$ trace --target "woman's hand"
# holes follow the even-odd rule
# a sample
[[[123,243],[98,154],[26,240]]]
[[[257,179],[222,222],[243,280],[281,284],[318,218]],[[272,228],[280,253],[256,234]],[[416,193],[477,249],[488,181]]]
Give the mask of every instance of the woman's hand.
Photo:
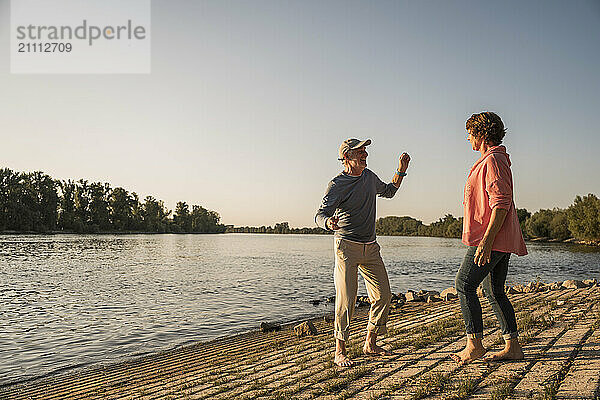
[[[479,266],[483,266],[491,261],[491,254],[493,242],[488,240],[484,237],[478,246],[475,253],[474,260],[475,264]]]
[[[496,207],[492,211],[491,217],[485,234],[478,246],[475,253],[474,260],[475,264],[480,266],[490,262],[492,247],[496,236],[503,224],[507,214],[508,210]]]

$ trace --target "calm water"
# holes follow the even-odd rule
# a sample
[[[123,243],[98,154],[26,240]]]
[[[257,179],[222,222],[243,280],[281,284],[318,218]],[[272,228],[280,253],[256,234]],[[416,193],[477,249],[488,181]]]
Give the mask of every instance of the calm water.
[[[309,315],[320,315],[333,309],[330,304],[312,305],[309,301],[334,295],[332,272],[334,263],[332,236],[227,234],[223,235],[115,235],[0,236],[0,385],[89,365],[108,362],[257,328],[262,320],[285,322]],[[441,290],[453,285],[454,275],[466,250],[458,240],[435,238],[380,237],[380,242],[394,292],[425,288]],[[528,243],[529,256],[513,257],[509,280],[514,283],[540,278],[547,281],[600,276],[600,250],[571,245]],[[361,294],[366,294],[361,282]]]

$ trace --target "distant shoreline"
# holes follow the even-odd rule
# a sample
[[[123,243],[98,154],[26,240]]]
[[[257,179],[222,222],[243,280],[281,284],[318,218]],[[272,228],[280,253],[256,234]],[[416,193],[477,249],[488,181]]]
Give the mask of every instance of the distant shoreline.
[[[0,231],[0,235],[12,235],[16,236],[23,235],[37,235],[42,236],[46,235],[50,236],[59,235],[130,235],[138,234],[143,235],[160,235],[164,234],[169,235],[202,235],[206,234],[213,235],[239,234],[240,232],[161,232],[119,231],[94,232],[87,233],[63,231],[38,232],[34,231]],[[525,239],[526,242],[547,243],[572,244],[596,247],[600,247],[600,240],[581,240],[573,238],[569,238],[564,240],[555,239],[544,237],[534,238]],[[304,235],[318,235],[327,236],[332,233],[304,233],[294,232],[284,233],[264,232],[260,233],[256,232],[248,232],[248,234],[269,235],[289,235],[293,234]],[[436,237],[450,239],[461,239],[455,238],[435,236],[414,235],[378,235],[378,237]]]
[[[600,240],[581,240],[573,238],[570,238],[563,240],[547,238],[532,238],[530,239],[525,239],[525,241],[533,242],[550,243],[568,243],[581,245],[592,246],[600,246]]]

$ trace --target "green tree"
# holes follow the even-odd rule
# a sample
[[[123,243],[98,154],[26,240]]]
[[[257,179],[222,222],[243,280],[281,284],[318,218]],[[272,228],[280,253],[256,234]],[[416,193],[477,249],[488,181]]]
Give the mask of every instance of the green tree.
[[[535,238],[540,237],[563,240],[572,236],[568,227],[567,214],[564,209],[554,208],[553,210],[543,209],[538,211],[528,218],[525,225],[527,236]]]
[[[193,205],[191,215],[190,214],[192,232],[199,233],[207,233],[211,232],[211,225],[215,224],[213,219],[208,210],[198,205]]]
[[[136,192],[132,192],[130,198],[130,202],[132,213],[132,225],[131,229],[136,230],[143,230],[144,221],[143,212],[143,207],[139,200],[139,197]]]
[[[281,234],[285,234],[290,232],[290,230],[288,222],[284,222],[280,223],[276,223],[273,229],[274,231],[274,233]]]
[[[135,230],[136,228],[134,221],[134,216],[133,209],[134,201],[133,196],[128,193],[128,191],[121,187],[117,187],[111,191],[108,201],[110,216],[110,221],[112,228],[118,231]]]
[[[40,214],[37,205],[37,194],[34,186],[31,180],[31,175],[26,173],[22,173],[21,176],[19,188],[19,197],[18,201],[19,207],[19,214],[17,217],[18,221],[16,229],[23,231],[33,231],[41,222]]]
[[[600,199],[593,194],[589,194],[583,197],[577,196],[576,197],[573,204],[567,210],[567,215],[568,225],[570,230],[576,238],[584,240],[600,240]]]
[[[57,182],[60,191],[59,196],[58,228],[61,230],[74,230],[75,226],[75,196],[76,186],[75,182],[71,180]]]
[[[90,201],[89,189],[87,180],[80,179],[76,184],[75,188],[74,197],[74,230],[78,232],[87,232],[90,221],[89,205]]]
[[[533,214],[530,218],[527,219],[526,226],[526,232],[529,237],[543,237],[548,238],[551,236],[550,231],[550,224],[554,216],[552,210],[542,209]]]
[[[192,232],[192,219],[190,213],[188,204],[185,202],[178,202],[173,216],[173,223],[177,226],[180,231],[185,232]]]
[[[549,232],[552,239],[564,240],[572,236],[570,229],[569,231],[568,223],[567,214],[566,210],[558,209],[554,209],[552,217],[549,224]]]
[[[4,231],[8,229],[9,225],[10,213],[9,197],[10,187],[11,186],[10,182],[13,175],[13,171],[7,168],[2,168],[0,171],[0,231]]]
[[[106,183],[96,182],[89,185],[88,189],[89,195],[89,214],[91,227],[95,231],[99,230],[104,231],[110,230],[111,226],[110,221],[110,214],[108,197],[110,193],[110,186]]]
[[[58,196],[56,187],[56,183],[52,178],[40,171],[30,173],[22,174],[22,184],[21,197],[20,201],[22,205],[21,210],[23,214],[22,227],[23,230],[34,230],[42,232],[56,229],[58,206]]]
[[[145,230],[149,232],[154,232],[163,233],[167,231],[168,217],[171,212],[165,209],[163,201],[157,200],[151,196],[147,196],[144,200],[142,208],[143,225]]]
[[[463,225],[463,218],[461,217],[457,219],[452,218],[454,219],[448,223],[446,229],[445,233],[445,237],[454,238],[460,238],[462,237]]]
[[[389,216],[387,217],[379,218],[376,222],[376,233],[379,235],[392,235],[413,236],[417,235],[422,225],[422,221],[406,216],[399,217],[395,216]]]
[[[526,222],[529,217],[531,217],[531,213],[526,209],[525,208],[521,209],[517,208],[516,210],[521,230],[524,236],[527,237],[526,230]]]
[[[462,233],[462,218],[458,219],[454,218],[451,214],[447,214],[442,218],[437,221],[432,223],[428,226],[424,226],[419,228],[419,234],[424,236],[445,237],[460,237]]]
[[[543,209],[538,211],[529,217],[524,224],[526,237],[537,238],[547,238],[563,240],[572,236],[571,235],[567,223],[565,210],[556,208],[552,210]]]
[[[56,181],[48,175],[40,171],[33,173],[33,183],[38,195],[38,205],[41,216],[41,225],[38,229],[56,230],[57,226],[58,214],[59,198],[57,188],[58,186]]]
[[[23,213],[23,205],[21,201],[22,185],[22,181],[21,174],[6,168],[0,170],[0,229],[5,230],[22,230],[23,226],[21,220]]]

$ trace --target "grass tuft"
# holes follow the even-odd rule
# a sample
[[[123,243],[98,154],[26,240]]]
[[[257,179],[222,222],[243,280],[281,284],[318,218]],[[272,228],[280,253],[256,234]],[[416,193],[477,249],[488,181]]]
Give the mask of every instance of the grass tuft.
[[[441,373],[436,373],[427,376],[422,379],[419,386],[415,390],[411,397],[412,400],[418,400],[428,396],[436,392],[440,392],[444,390],[450,384],[450,380],[449,376]]]
[[[461,400],[465,399],[476,390],[478,383],[477,379],[467,378],[459,382],[456,386],[456,391],[455,396],[452,398],[456,400]]]
[[[285,341],[281,339],[274,339],[269,345],[270,348],[273,349],[278,350],[283,348],[287,345],[285,345]]]
[[[512,395],[514,391],[514,390],[511,384],[507,383],[504,383],[498,386],[491,392],[490,397],[491,400],[503,400]]]
[[[348,357],[352,359],[358,357],[362,355],[362,350],[361,346],[354,342],[347,341],[348,344],[346,349]]]

